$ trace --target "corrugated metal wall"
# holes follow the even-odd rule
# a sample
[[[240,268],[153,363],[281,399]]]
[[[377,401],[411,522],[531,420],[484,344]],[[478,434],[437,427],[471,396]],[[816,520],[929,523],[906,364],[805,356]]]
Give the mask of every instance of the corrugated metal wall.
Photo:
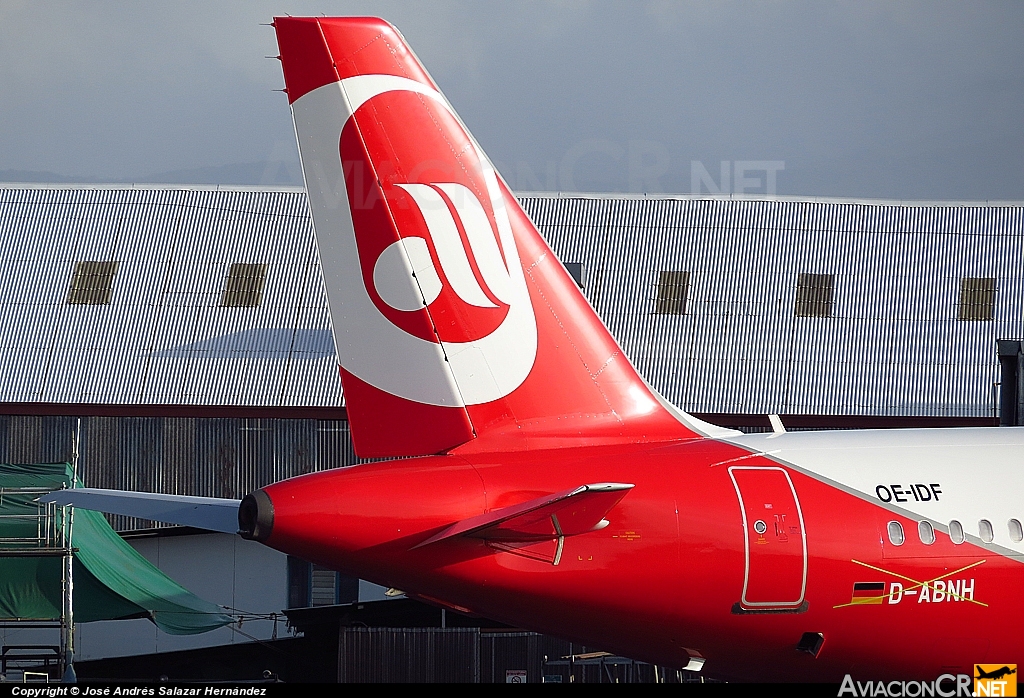
[[[998,377],[995,339],[1024,337],[1024,205],[938,204],[716,198],[530,194],[520,199],[562,260],[583,263],[587,295],[641,372],[674,403],[693,412],[993,417]],[[341,399],[322,278],[303,191],[250,188],[156,187],[35,187],[0,186],[0,353],[5,365],[0,402],[289,406],[338,406]],[[120,260],[110,306],[68,305],[64,302],[75,261]],[[268,264],[264,301],[257,309],[218,306],[229,266],[235,262]],[[835,275],[833,317],[793,317],[797,279],[800,272]],[[991,322],[955,319],[961,277],[997,278],[995,317]],[[653,310],[659,271],[690,271],[686,315],[654,315]]]
[[[673,197],[536,195],[520,199],[562,261],[582,263],[586,294],[637,366],[669,399],[689,411],[717,413],[993,417],[999,373],[995,339],[1024,337],[1024,205],[913,205],[897,203]],[[182,187],[44,187],[0,186],[0,402],[17,402],[332,407],[342,403],[324,287],[302,190]],[[346,422],[303,419],[88,417],[82,423],[81,474],[87,485],[233,498],[288,476],[356,463]],[[49,461],[69,458],[72,417],[0,416],[0,461]],[[68,305],[65,301],[76,261],[120,261],[110,306]],[[231,263],[268,264],[264,301],[255,309],[218,306]],[[835,275],[832,317],[794,317],[796,281],[800,273]],[[957,320],[960,278],[996,278],[994,320]],[[688,271],[690,281],[686,315],[653,314],[660,271]],[[118,517],[120,530],[151,525]]]
[[[446,629],[424,628],[394,629],[384,628],[341,628],[339,639],[338,683],[479,683],[480,631],[475,628],[452,628]]]
[[[558,659],[574,651],[578,653],[586,650],[577,644],[574,649],[572,644],[565,640],[530,632],[490,632],[481,635],[480,664],[480,681],[484,683],[506,683],[506,670],[526,670],[528,683],[540,683],[545,675],[559,675],[563,682],[568,683],[570,678],[568,668],[555,667],[545,668],[545,658]]]
[[[303,191],[182,188],[18,188],[0,188],[0,349],[5,365],[0,402],[219,405],[340,405],[341,395],[322,279]],[[110,305],[70,305],[65,302],[76,261],[120,261]],[[231,263],[268,264],[265,292],[260,307],[220,307],[220,298]]]
[[[557,677],[563,683],[634,682],[638,683],[669,682],[675,683],[699,680],[699,675],[688,672],[657,670],[653,665],[638,663],[604,666],[580,661],[572,666],[563,657],[589,652],[588,648],[561,639],[530,632],[489,632],[474,628],[364,628],[342,627],[339,631],[338,656],[338,683],[505,683],[507,670],[525,671],[527,683],[537,683]]]
[[[929,205],[725,199],[543,196],[522,197],[524,206],[561,259],[583,263],[587,296],[643,374],[672,402],[692,412],[994,417],[999,376],[995,339],[1024,336],[1024,206]],[[832,317],[793,317],[797,277],[801,272],[836,276]],[[963,321],[956,319],[961,277],[997,278],[995,314],[993,321]],[[690,289],[686,315],[653,315],[658,274],[662,270],[690,271]]]
[[[86,486],[104,488],[230,498],[239,498],[259,487],[296,475],[358,463],[353,451],[347,422],[309,419],[229,419],[150,417],[86,417],[81,420],[79,474]],[[0,462],[57,462],[71,459],[76,417],[0,416]],[[117,516],[110,518],[117,531],[153,527],[153,522]]]

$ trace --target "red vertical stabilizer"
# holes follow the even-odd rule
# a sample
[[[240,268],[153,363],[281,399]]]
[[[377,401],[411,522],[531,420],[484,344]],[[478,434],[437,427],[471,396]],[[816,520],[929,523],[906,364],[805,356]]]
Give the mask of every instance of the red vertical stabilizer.
[[[328,294],[338,356],[355,447],[360,456],[426,455],[455,449],[518,450],[574,445],[692,438],[715,429],[671,408],[641,379],[396,29],[383,20],[366,18],[276,18],[275,23]]]

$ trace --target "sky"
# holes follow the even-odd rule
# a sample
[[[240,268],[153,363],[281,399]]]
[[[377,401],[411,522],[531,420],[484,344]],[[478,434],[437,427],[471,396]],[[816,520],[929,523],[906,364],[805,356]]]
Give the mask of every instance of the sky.
[[[50,2],[46,0],[0,0],[0,181],[147,182],[301,184],[295,139],[280,70],[271,19],[276,14],[379,15],[396,24],[510,185],[516,190],[599,191],[662,193],[729,192],[925,200],[1024,200],[1024,3],[1015,0],[967,2],[928,0],[832,2],[589,2],[585,1],[513,2],[262,2]]]

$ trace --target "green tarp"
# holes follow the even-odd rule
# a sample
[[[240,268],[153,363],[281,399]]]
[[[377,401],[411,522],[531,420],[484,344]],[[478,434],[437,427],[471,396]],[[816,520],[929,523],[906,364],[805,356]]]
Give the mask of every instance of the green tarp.
[[[72,545],[75,549],[73,565],[75,622],[148,617],[163,631],[176,635],[197,634],[215,629],[232,622],[220,607],[199,598],[169,578],[118,536],[100,513],[76,508],[73,517]],[[4,550],[29,549],[37,545],[39,504],[35,501],[40,494],[12,492],[12,488],[35,488],[58,489],[69,486],[73,477],[71,465],[67,463],[22,465],[0,464],[0,620],[21,619],[55,619],[60,617],[62,604],[62,558],[58,556],[40,557],[4,555]],[[64,516],[63,509],[56,507],[56,517]]]

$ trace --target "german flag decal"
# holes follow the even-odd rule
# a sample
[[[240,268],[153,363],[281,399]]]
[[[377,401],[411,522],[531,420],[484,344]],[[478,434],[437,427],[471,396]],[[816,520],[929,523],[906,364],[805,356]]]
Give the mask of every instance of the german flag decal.
[[[864,604],[882,604],[884,598],[885,582],[859,582],[854,584],[852,593],[851,604],[863,605]]]

